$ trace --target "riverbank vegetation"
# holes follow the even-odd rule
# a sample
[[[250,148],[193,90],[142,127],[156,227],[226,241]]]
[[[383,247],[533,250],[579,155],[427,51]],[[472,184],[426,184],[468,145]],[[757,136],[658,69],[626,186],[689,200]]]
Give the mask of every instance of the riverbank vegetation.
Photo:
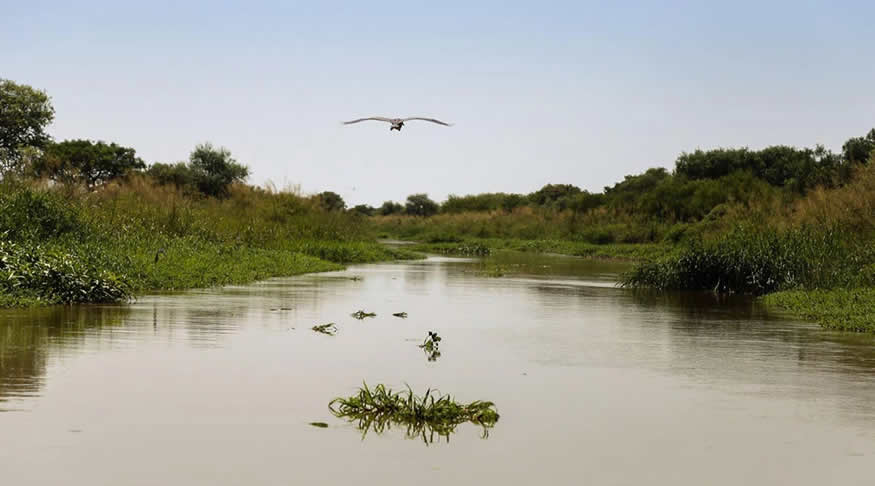
[[[0,306],[125,301],[146,291],[172,290],[247,282],[268,277],[340,269],[345,264],[412,256],[409,252],[387,248],[376,243],[370,225],[360,216],[326,204],[325,194],[308,198],[293,191],[245,185],[248,169],[233,158],[229,150],[209,144],[197,145],[185,162],[146,165],[132,148],[100,141],[81,140],[53,141],[44,130],[55,113],[46,94],[29,87],[0,79],[0,101],[3,105],[0,136]]]
[[[624,286],[677,290],[698,290],[773,296],[763,301],[834,328],[875,331],[875,315],[865,306],[846,306],[838,312],[847,294],[862,300],[875,285],[875,129],[863,136],[849,138],[838,154],[819,146],[808,148],[774,146],[761,149],[721,149],[683,153],[676,159],[674,171],[655,167],[593,194],[569,184],[550,184],[530,194],[491,193],[448,198],[429,216],[418,215],[402,204],[387,202],[374,215],[375,224],[384,236],[420,241],[414,249],[461,255],[487,255],[498,249],[542,251],[594,257],[624,258],[640,262],[623,280]],[[812,292],[808,305],[802,305],[807,292]]]
[[[55,114],[49,96],[28,86],[0,79],[0,271],[0,306],[58,303],[122,301],[146,291],[240,283],[266,277],[340,268],[342,264],[412,256],[410,251],[385,248],[374,241],[377,236],[418,241],[413,250],[482,257],[498,250],[549,252],[597,258],[619,258],[639,262],[622,280],[625,286],[776,295],[765,302],[791,310],[831,327],[875,330],[872,313],[841,325],[830,311],[816,312],[799,303],[803,294],[774,293],[838,291],[833,298],[810,298],[820,309],[838,305],[846,295],[867,296],[875,282],[875,130],[847,140],[839,153],[816,147],[719,148],[679,154],[672,170],[656,166],[595,193],[570,184],[549,184],[529,194],[491,193],[450,197],[440,204],[421,193],[410,195],[404,203],[387,201],[378,208],[360,204],[349,209],[340,195],[327,191],[308,197],[292,191],[246,185],[249,170],[226,149],[206,143],[196,146],[185,161],[146,164],[132,148],[115,142],[75,140],[54,141],[45,130]]]

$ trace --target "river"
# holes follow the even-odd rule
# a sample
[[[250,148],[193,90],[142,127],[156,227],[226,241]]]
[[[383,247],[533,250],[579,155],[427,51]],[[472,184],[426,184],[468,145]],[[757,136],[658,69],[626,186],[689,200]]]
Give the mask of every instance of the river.
[[[487,260],[435,257],[420,261],[352,266],[346,271],[267,280],[256,284],[142,297],[132,304],[1,311],[0,321],[0,483],[85,485],[362,484],[632,485],[875,484],[875,337],[825,332],[815,325],[768,313],[753,299],[700,293],[650,294],[615,287],[622,264],[551,255],[504,253]],[[396,428],[363,436],[356,426],[332,415],[327,406],[332,397],[352,395],[363,382],[411,388],[419,393],[435,387],[461,401],[492,400],[501,417],[484,439],[478,426],[462,423],[451,436],[427,443]],[[430,330],[441,334],[440,356],[431,356],[418,346]],[[336,322],[335,336],[313,332],[312,325]],[[349,315],[360,309],[378,316],[359,320]]]

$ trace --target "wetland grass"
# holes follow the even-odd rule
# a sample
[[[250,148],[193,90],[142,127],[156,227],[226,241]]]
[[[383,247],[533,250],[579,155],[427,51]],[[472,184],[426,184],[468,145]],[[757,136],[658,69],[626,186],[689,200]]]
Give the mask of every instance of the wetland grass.
[[[443,395],[436,390],[428,389],[423,396],[415,395],[409,387],[401,392],[395,392],[381,384],[371,389],[365,383],[358,393],[348,398],[336,398],[329,403],[329,410],[337,417],[353,422],[362,432],[363,439],[371,429],[379,434],[395,425],[406,429],[407,438],[420,438],[427,444],[434,442],[436,436],[449,440],[449,436],[461,423],[471,423],[482,427],[482,438],[488,437],[488,432],[500,418],[494,403],[487,401],[475,401],[468,404],[457,403],[450,395]]]

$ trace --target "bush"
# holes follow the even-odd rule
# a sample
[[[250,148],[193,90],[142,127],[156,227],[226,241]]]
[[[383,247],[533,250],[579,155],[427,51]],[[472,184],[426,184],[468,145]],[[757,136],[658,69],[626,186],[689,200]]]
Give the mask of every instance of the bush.
[[[114,143],[108,144],[101,141],[95,142],[88,140],[69,140],[59,143],[53,143],[48,145],[42,158],[38,159],[33,168],[38,177],[47,177],[52,180],[65,183],[80,182],[92,187],[122,176],[133,170],[145,168],[145,163],[137,157],[134,149],[120,146]]]

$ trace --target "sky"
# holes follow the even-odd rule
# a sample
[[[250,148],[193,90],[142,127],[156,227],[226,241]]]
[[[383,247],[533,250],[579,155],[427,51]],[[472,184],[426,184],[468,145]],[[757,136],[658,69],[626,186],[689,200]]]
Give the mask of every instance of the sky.
[[[250,183],[299,188],[305,195],[327,190],[341,194],[349,205],[402,201],[411,193],[427,193],[434,199],[481,192],[532,192],[547,183],[569,183],[594,192],[650,167],[671,167],[680,152],[721,147],[822,144],[837,151],[845,140],[875,127],[875,1],[637,1],[615,2],[564,1],[318,2],[272,1],[223,2],[19,1],[0,0],[0,76],[47,91],[57,111],[50,131],[56,140],[84,138],[132,146],[147,163],[184,161],[196,144],[207,142],[226,147],[251,170]],[[453,128],[412,121],[399,133],[376,121],[343,127],[340,121],[372,115],[436,117],[454,123]]]

